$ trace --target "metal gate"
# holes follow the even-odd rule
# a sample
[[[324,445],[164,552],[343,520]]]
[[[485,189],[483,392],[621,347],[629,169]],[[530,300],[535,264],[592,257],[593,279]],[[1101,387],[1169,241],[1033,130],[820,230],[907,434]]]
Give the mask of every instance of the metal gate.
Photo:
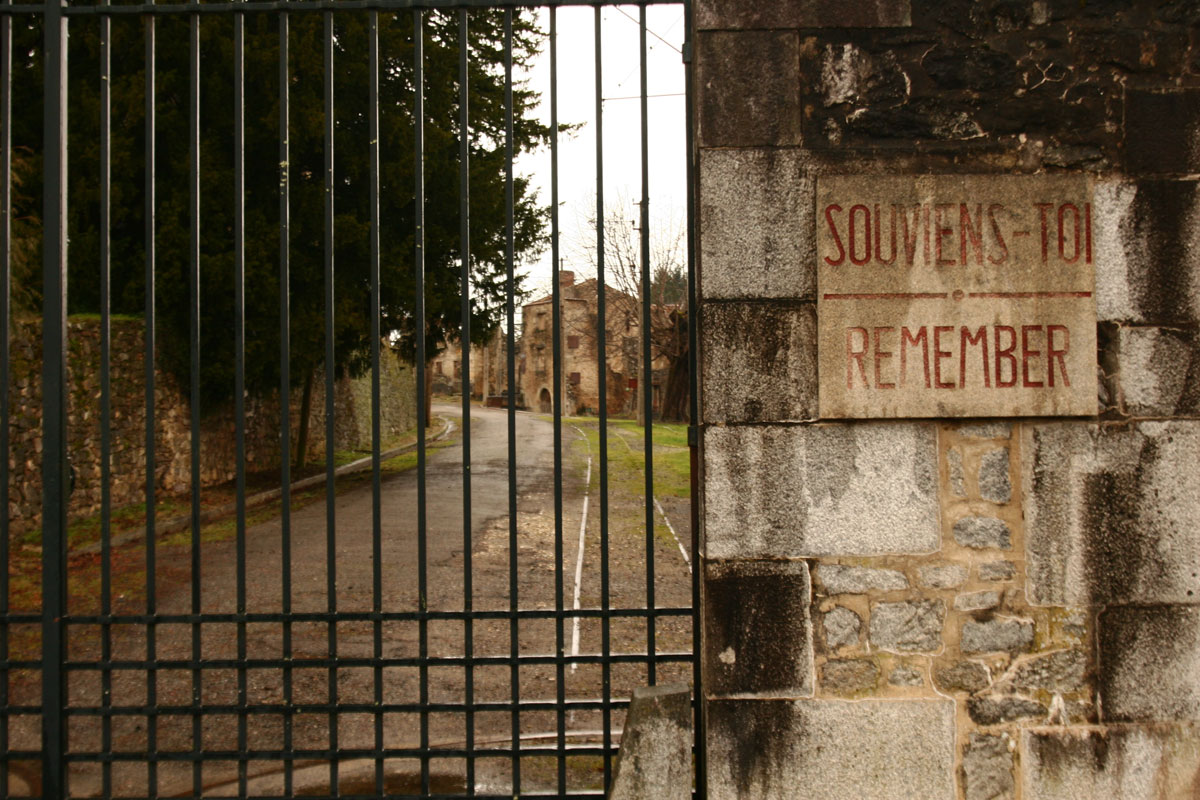
[[[3,266],[0,421],[0,652],[0,797],[428,797],[601,796],[610,783],[625,709],[636,685],[686,680],[699,698],[696,547],[694,427],[655,421],[672,403],[696,419],[690,44],[681,44],[685,217],[678,238],[686,282],[670,300],[655,262],[648,48],[670,44],[646,20],[661,5],[555,0],[542,9],[502,0],[249,0],[245,2],[2,2],[0,6],[0,262]],[[607,225],[626,208],[606,201],[604,121],[614,101],[637,104],[640,129],[619,161],[640,165],[635,233]],[[564,245],[560,154],[582,130],[595,138],[588,247]],[[593,80],[563,80],[560,21],[580,11],[593,17]],[[637,34],[637,59],[605,63],[606,14],[624,16]],[[546,298],[523,291],[520,262],[542,248],[551,260]],[[387,427],[406,413],[421,419],[432,384],[460,395],[409,434]],[[545,120],[522,79],[542,48],[550,61]],[[595,113],[582,127],[559,111],[562,97],[586,96]],[[638,73],[637,90],[606,98],[605,70]],[[544,158],[545,196],[535,198],[521,158]],[[703,795],[703,749],[695,748],[696,788]],[[324,438],[313,469],[306,458],[310,439]],[[613,286],[614,275],[633,264],[631,285]],[[575,264],[594,272],[594,281],[573,282]],[[346,447],[357,424],[370,446]],[[691,10],[675,2],[688,32]]]

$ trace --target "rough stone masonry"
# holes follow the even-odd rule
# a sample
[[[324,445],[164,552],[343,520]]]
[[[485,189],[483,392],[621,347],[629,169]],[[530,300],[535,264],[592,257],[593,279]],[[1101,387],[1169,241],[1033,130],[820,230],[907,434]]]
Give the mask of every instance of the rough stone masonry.
[[[820,797],[825,800],[1178,799],[1200,797],[1200,151],[1200,10],[1193,1],[1075,0],[696,0],[695,63],[699,164],[705,698],[710,798]],[[1071,375],[1094,368],[1096,399],[1037,405],[1018,396],[984,413],[917,400],[889,407],[846,405],[824,415],[823,393],[832,381],[875,391],[896,381],[905,322],[846,323],[830,341],[861,360],[828,368],[818,352],[819,331],[832,330],[818,269],[821,256],[839,260],[829,223],[851,264],[889,269],[876,246],[896,222],[867,201],[819,214],[821,186],[917,184],[926,181],[1012,188],[1056,181],[1087,183],[1087,193],[1051,208],[1020,227],[1046,249],[1051,278],[1083,251],[1095,272],[1069,291],[1089,294],[1087,316],[1071,316]],[[991,227],[986,199],[946,217],[944,269],[975,252],[983,269],[1017,228]],[[1068,344],[1047,322],[1030,322],[1026,349],[1048,362]],[[914,316],[931,339],[945,309],[932,304]],[[953,295],[951,283],[917,291],[884,287],[875,294]],[[983,309],[960,328],[1012,327]],[[921,198],[915,194],[900,213],[916,224]]]

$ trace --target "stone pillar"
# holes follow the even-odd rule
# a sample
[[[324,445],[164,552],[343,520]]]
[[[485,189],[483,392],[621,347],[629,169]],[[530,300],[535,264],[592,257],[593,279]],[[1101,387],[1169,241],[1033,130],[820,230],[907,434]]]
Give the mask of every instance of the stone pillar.
[[[1152,8],[1112,2],[888,0],[696,0],[695,46],[698,147],[704,665],[710,798],[928,799],[1195,798],[1200,792],[1200,150],[1200,63],[1197,12],[1186,2]],[[817,351],[817,185],[824,175],[1089,175],[1092,188],[1099,395],[1088,416],[982,418],[822,419]]]

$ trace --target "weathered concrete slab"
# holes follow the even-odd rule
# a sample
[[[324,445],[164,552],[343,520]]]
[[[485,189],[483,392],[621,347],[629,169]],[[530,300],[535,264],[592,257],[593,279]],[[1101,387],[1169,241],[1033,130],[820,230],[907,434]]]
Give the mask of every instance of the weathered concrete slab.
[[[1149,721],[1200,720],[1200,606],[1150,606],[1146,607],[1117,607],[1106,610],[1099,617],[1097,685],[1103,721]]]
[[[620,749],[608,795],[609,800],[643,800],[647,798],[662,798],[666,800],[686,800],[692,796],[692,717],[691,692],[687,683],[673,683],[647,687],[639,687],[634,690],[621,738]]]
[[[1086,176],[855,175],[819,178],[816,207],[818,298],[818,348],[822,418],[1095,415],[1097,406],[1096,331],[1092,181]]]
[[[1099,320],[1171,325],[1183,325],[1200,321],[1200,194],[1195,180],[1146,179],[1134,182],[1105,181],[1097,183],[1094,199],[1097,311]]]
[[[1123,411],[1132,416],[1149,417],[1200,414],[1200,341],[1195,331],[1177,328],[1121,326],[1116,337],[1116,377]]]
[[[705,188],[700,199],[700,287],[705,299],[778,298],[815,299],[816,276],[812,213],[815,183],[796,150],[782,149],[702,150],[699,161],[700,179]]]
[[[841,0],[790,0],[786,2],[748,3],[743,0],[698,0],[696,7],[697,27],[702,29],[803,28],[838,27],[857,28],[906,26],[911,24],[911,8],[908,0],[862,0],[848,4]]]
[[[871,555],[934,552],[942,545],[936,485],[937,464],[935,427],[920,423],[878,423],[869,425],[735,426],[706,428],[704,433],[706,542],[708,558],[801,557],[819,555]]]
[[[739,147],[770,145],[797,145],[801,143],[802,111],[800,102],[799,37],[796,31],[707,32],[698,38],[699,140],[702,147]]]
[[[714,800],[757,798],[782,800],[808,796],[831,800],[894,800],[901,797],[928,800],[951,800],[955,797],[954,702],[946,699],[902,701],[848,701],[826,700],[768,701],[714,701],[709,703],[709,745],[710,797]]]
[[[1200,471],[1193,466],[1200,463],[1200,423],[1189,421],[1136,423],[1127,428],[1106,428],[1072,423],[1028,425],[1023,448],[1028,590],[1031,600],[1037,604],[1081,606],[1139,602],[1193,603],[1200,594],[1200,525]]]
[[[815,336],[815,308],[810,304],[798,306],[778,303],[710,303],[705,306],[702,333],[702,375],[706,388],[703,404],[703,418],[708,423],[796,421],[815,418],[817,411],[817,386]]]
[[[1046,728],[1024,730],[1021,737],[1021,762],[1023,769],[1023,797],[1027,800],[1094,800],[1098,798],[1119,798],[1123,800],[1192,800],[1200,795],[1200,726],[1181,726],[1081,728]]]
[[[705,568],[705,637],[706,691],[711,695],[728,694],[793,697],[811,695],[813,691],[812,623],[810,619],[811,585],[808,567],[804,561],[731,561],[706,563]]]

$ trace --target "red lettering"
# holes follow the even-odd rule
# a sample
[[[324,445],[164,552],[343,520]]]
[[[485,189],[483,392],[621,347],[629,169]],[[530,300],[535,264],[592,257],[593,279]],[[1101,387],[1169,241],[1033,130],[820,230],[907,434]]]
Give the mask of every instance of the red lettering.
[[[974,224],[967,204],[963,202],[960,206],[960,247],[961,263],[965,266],[968,262],[968,242],[975,250],[977,264],[982,264],[983,260],[982,219],[982,204],[975,204]]]
[[[997,220],[994,213],[998,210],[1003,211],[1003,206],[999,204],[993,204],[988,207],[988,218],[991,224],[993,234],[1000,249],[1000,258],[995,258],[989,254],[988,259],[991,264],[1002,264],[1006,259],[1009,252]]]
[[[1017,381],[1017,367],[1014,352],[1016,348],[1016,330],[1011,326],[994,325],[995,374],[996,388],[1006,388],[1015,386]],[[1003,379],[1003,372],[1001,368],[1002,360],[1008,363],[1012,376],[1010,380]],[[1008,347],[1000,347],[1001,331],[1005,331],[1010,336]]]
[[[1090,203],[1085,203],[1084,207],[1085,211],[1085,243],[1086,263],[1092,263],[1092,224],[1091,207]]]
[[[1049,238],[1047,214],[1048,210],[1054,206],[1050,203],[1034,203],[1039,210],[1041,225],[1041,251],[1043,263],[1048,262],[1048,244]]]
[[[1030,379],[1029,368],[1031,355],[1036,361],[1041,352],[1040,350],[1031,349],[1029,345],[1029,333],[1032,331],[1038,333],[1042,330],[1041,326],[1033,325],[1023,325],[1021,329],[1022,357],[1022,382],[1024,387],[1041,387],[1045,384],[1041,381],[1034,381]]]
[[[1057,325],[1049,325],[1047,329],[1047,345],[1048,379],[1049,386],[1055,386],[1055,379],[1054,362],[1057,361],[1061,369],[1063,384],[1069,388],[1070,384],[1065,362],[1065,357],[1069,350],[1069,332],[1067,326]],[[1061,349],[1055,346],[1055,332],[1061,332],[1063,336],[1063,343]]]
[[[936,388],[955,388],[953,381],[943,382],[941,378],[941,372],[940,363],[942,359],[952,357],[951,351],[943,351],[940,346],[940,337],[943,331],[953,331],[953,326],[935,326],[933,330],[934,366],[934,379]]]
[[[853,389],[854,374],[853,365],[856,361],[864,386],[870,387],[863,360],[869,348],[869,337],[866,328],[853,327],[847,329],[847,351],[848,355],[847,370],[847,389]],[[862,350],[854,350],[853,341],[855,332],[861,334]]]
[[[832,212],[841,212],[842,208],[839,205],[833,204],[826,207],[825,212],[825,217],[835,244],[838,250],[838,256],[836,260],[826,256],[824,260],[828,264],[832,266],[836,266],[844,263],[846,252],[832,216]]]
[[[922,203],[923,223],[923,248],[924,264],[931,264],[930,239],[930,213],[928,205]]]
[[[987,334],[986,326],[981,326],[973,337],[967,326],[962,326],[960,330],[961,334],[960,347],[960,369],[959,388],[965,387],[967,370],[967,351],[968,345],[974,344],[981,346],[983,379],[985,387],[991,388],[991,381],[989,367]]]
[[[923,326],[919,329],[919,333],[914,336],[907,327],[901,327],[900,369],[901,373],[900,380],[901,385],[906,385],[907,365],[907,348],[909,344],[915,347],[919,344],[922,352],[924,368],[924,384],[927,389],[931,387],[927,329]]]
[[[953,204],[936,204],[934,209],[935,229],[936,265],[953,265],[957,263],[951,258],[943,258],[943,240],[953,235],[953,228],[944,224],[943,212],[950,212],[954,208]]]
[[[883,251],[881,239],[881,217],[880,208],[877,203],[874,207],[874,247],[877,261],[888,266],[894,263],[897,253],[896,226],[896,206],[892,204],[890,214],[890,234],[891,254],[886,260],[883,256]]]
[[[895,388],[895,382],[883,382],[881,375],[881,364],[882,360],[891,358],[893,354],[891,352],[883,350],[881,344],[881,333],[886,332],[894,332],[895,328],[891,327],[876,327],[873,329],[874,341],[874,370],[876,385],[876,389],[888,389]]]
[[[900,219],[904,226],[903,239],[907,266],[912,266],[914,262],[922,205],[915,205],[910,228],[909,218],[902,207],[900,211]]]
[[[1058,233],[1058,254],[1060,259],[1067,263],[1073,263],[1077,261],[1081,253],[1080,239],[1081,235],[1080,210],[1073,204],[1067,203],[1060,206],[1057,213]],[[1066,257],[1065,250],[1066,233],[1065,228],[1065,214],[1069,209],[1072,214],[1074,238],[1072,256]]]
[[[852,206],[849,213],[849,255],[852,262],[857,265],[867,264],[871,257],[871,217],[870,210],[863,204]],[[865,253],[860,259],[856,254],[856,226],[855,217],[860,210],[864,217],[863,233],[864,231]]]

